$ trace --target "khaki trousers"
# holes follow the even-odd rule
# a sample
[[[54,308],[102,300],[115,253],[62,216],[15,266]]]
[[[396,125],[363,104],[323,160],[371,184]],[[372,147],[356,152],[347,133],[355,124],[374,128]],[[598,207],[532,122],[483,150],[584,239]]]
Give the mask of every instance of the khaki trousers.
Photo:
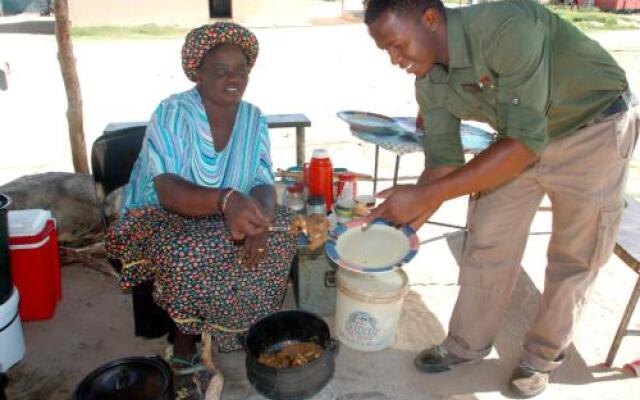
[[[613,250],[624,205],[623,192],[628,166],[640,128],[638,109],[631,109],[584,128],[569,136],[552,141],[543,152],[539,161],[514,180],[471,201],[468,216],[469,235],[462,260],[459,280],[460,290],[449,325],[449,333],[444,343],[447,350],[463,358],[472,359],[482,358],[489,353],[519,272],[531,222],[544,195],[551,200],[553,217],[552,232],[548,248],[544,292],[533,326],[524,338],[522,359],[539,370],[548,371],[558,367],[564,356],[563,351],[570,345],[580,309],[599,270],[607,261]]]

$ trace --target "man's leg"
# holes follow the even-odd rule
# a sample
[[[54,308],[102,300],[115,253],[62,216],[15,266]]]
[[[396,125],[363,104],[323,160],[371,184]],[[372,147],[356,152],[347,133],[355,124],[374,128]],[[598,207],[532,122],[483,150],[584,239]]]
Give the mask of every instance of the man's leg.
[[[446,350],[464,359],[476,359],[484,357],[489,353],[520,269],[520,264],[529,232],[530,225],[544,194],[542,187],[537,181],[538,166],[537,163],[520,176],[504,186],[489,192],[483,192],[479,198],[471,201],[468,219],[469,234],[460,269],[460,290],[449,324],[449,333],[443,345]]]
[[[520,263],[525,246],[531,222],[544,194],[541,186],[536,179],[538,168],[537,163],[511,182],[495,190],[482,193],[480,197],[471,201],[468,213],[468,237],[461,264],[459,281],[460,289],[450,322],[448,336],[441,345],[423,351],[415,358],[416,368],[429,373],[442,372],[448,370],[450,366],[466,361],[483,358],[489,353],[520,268]]]
[[[548,251],[548,260],[543,297],[533,326],[525,338],[522,360],[539,371],[549,371],[558,367],[564,355],[563,352],[570,344],[579,313],[599,270],[607,261],[613,250],[623,207],[623,193],[628,164],[635,144],[640,123],[636,112],[632,110],[612,117],[555,142],[553,151],[540,161],[543,173],[541,180],[551,199],[553,215],[553,229]]]

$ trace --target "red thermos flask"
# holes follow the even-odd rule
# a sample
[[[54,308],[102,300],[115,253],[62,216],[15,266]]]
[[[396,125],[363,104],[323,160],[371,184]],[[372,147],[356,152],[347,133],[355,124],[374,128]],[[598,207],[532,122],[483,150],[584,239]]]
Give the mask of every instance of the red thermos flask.
[[[332,164],[326,149],[316,149],[313,152],[310,164],[309,165],[309,195],[322,195],[325,201],[327,212],[330,212],[333,202],[333,169]]]

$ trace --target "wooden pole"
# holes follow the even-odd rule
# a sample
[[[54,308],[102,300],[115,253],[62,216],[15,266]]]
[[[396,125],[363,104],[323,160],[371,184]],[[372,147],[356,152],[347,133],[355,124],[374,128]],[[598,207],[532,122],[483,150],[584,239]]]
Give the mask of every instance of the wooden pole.
[[[54,2],[55,24],[55,33],[58,46],[58,58],[63,79],[68,103],[67,114],[70,141],[74,171],[78,173],[89,173],[85,140],[83,126],[82,99],[70,34],[70,25],[67,0],[57,0]]]

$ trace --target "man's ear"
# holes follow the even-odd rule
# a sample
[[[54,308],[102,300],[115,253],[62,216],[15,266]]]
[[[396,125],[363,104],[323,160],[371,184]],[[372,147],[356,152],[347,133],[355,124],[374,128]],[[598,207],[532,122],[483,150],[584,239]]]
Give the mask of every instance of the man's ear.
[[[439,11],[433,7],[429,7],[423,14],[421,18],[421,22],[430,30],[435,33],[441,21],[441,16]]]

